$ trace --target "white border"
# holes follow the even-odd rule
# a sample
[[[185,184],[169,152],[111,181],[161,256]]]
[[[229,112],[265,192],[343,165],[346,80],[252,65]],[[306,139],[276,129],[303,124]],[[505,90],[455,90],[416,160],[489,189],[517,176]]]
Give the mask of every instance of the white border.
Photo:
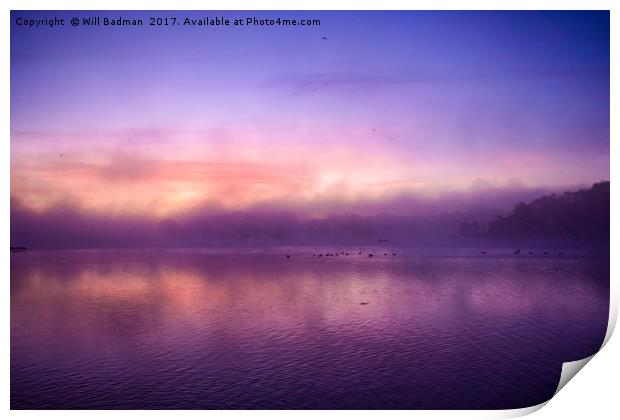
[[[173,2],[158,0],[125,0],[93,1],[59,0],[54,1],[32,0],[6,0],[2,2],[4,12],[1,16],[2,28],[0,39],[0,129],[2,154],[0,152],[0,208],[3,222],[0,226],[0,231],[5,243],[5,251],[0,254],[0,267],[4,289],[1,295],[4,320],[1,325],[4,344],[1,348],[3,380],[1,386],[3,408],[9,411],[10,365],[9,351],[10,333],[10,308],[9,256],[8,250],[10,239],[9,219],[10,175],[10,74],[9,70],[10,26],[10,10],[249,10],[485,10],[611,10],[611,178],[616,179],[620,151],[618,147],[618,125],[612,116],[618,115],[619,86],[616,78],[620,68],[618,47],[620,18],[618,2],[602,0],[579,1],[575,0],[560,1],[544,0],[498,1],[464,0],[420,1],[386,0],[377,1],[305,0],[292,1],[274,0],[252,1],[235,0],[221,1],[177,0]],[[480,411],[360,411],[353,412],[317,411],[255,411],[251,412],[235,411],[87,411],[11,411],[10,416],[25,418],[44,416],[48,418],[107,418],[112,415],[127,418],[138,415],[164,419],[173,416],[196,418],[206,415],[222,419],[231,419],[250,414],[257,418],[288,418],[292,415],[308,419],[318,415],[334,418],[345,414],[364,419],[372,417],[408,418],[415,416],[440,418],[453,417],[490,418],[514,417],[535,411],[547,404],[518,410]],[[595,358],[591,368],[586,368],[580,379],[553,398],[546,409],[535,415],[549,418],[582,418],[587,415],[596,418],[613,418],[618,412],[616,389],[620,350],[617,339]],[[617,291],[619,223],[612,216],[611,263],[611,299],[610,322],[605,342],[609,340],[616,321],[618,309]],[[611,182],[611,214],[620,214],[619,197],[617,183]]]

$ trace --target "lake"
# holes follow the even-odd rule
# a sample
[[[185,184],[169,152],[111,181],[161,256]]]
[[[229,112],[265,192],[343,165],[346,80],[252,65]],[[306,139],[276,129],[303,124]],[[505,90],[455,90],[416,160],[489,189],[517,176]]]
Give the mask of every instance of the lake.
[[[31,251],[11,254],[11,409],[499,409],[527,407],[551,398],[559,380],[562,363],[591,355],[600,347],[606,331],[609,305],[609,257],[569,251],[513,255],[512,250],[495,249],[482,256],[479,249],[352,248],[336,247],[202,250],[121,250]],[[344,252],[350,254],[319,258],[311,254]]]

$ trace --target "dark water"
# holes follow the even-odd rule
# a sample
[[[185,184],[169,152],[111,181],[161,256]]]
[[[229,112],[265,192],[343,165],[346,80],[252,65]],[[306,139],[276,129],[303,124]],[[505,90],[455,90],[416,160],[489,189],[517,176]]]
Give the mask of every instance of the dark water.
[[[601,345],[607,325],[609,293],[608,259],[589,256],[513,256],[510,251],[494,250],[484,257],[468,250],[433,252],[398,250],[398,256],[343,256],[319,259],[311,256],[313,249],[222,251],[89,251],[29,252],[11,255],[11,408],[177,408],[208,409],[267,408],[350,409],[517,408],[539,403],[551,397],[559,380],[562,362],[590,356]]]

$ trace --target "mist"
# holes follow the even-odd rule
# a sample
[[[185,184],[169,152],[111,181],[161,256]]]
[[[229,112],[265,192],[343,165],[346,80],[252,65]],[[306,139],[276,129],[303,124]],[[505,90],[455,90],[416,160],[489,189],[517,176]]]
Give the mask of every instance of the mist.
[[[397,245],[431,245],[454,244],[463,239],[460,231],[463,221],[475,220],[485,223],[500,215],[508,213],[517,202],[530,200],[553,191],[518,187],[504,188],[482,188],[470,193],[456,192],[448,193],[432,198],[412,195],[395,197],[389,200],[347,203],[317,202],[302,208],[284,203],[259,206],[242,210],[228,210],[206,204],[188,212],[171,217],[156,218],[139,215],[108,215],[85,211],[74,205],[59,205],[40,212],[30,209],[13,196],[11,203],[11,245],[40,249],[87,248],[181,247],[328,244],[370,245],[382,242]],[[338,204],[342,210],[336,211]]]

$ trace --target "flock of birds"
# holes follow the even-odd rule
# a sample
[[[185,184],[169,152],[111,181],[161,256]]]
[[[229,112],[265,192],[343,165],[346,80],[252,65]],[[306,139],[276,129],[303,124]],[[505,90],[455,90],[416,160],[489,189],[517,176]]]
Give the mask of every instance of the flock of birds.
[[[542,254],[545,255],[554,255],[563,256],[565,252],[561,251],[556,251],[552,252],[548,251],[543,251]],[[515,255],[520,255],[521,253],[521,249],[517,249],[513,251],[514,256]],[[529,250],[528,255],[534,255],[537,254],[533,251],[530,251]],[[482,255],[486,255],[487,251],[482,250],[481,253]]]
[[[320,258],[327,257],[348,256],[352,256],[356,255],[355,253],[351,253],[345,252],[344,251],[339,253],[338,252],[334,253],[322,253],[317,254],[315,253],[311,255],[314,257]],[[384,252],[383,255],[386,256],[397,256],[397,253],[393,252],[387,253],[389,252]],[[372,258],[376,256],[377,255],[379,255],[375,253],[368,253],[368,258]],[[285,254],[287,259],[291,258],[291,254]],[[363,255],[364,253],[365,252],[359,251],[357,255]]]
[[[315,253],[311,256],[318,258],[329,257],[348,256],[352,256],[356,255],[355,253],[343,252],[329,253]],[[543,251],[542,254],[545,255],[552,255],[563,256],[565,252],[561,251]],[[393,252],[384,252],[382,256],[397,256],[397,253]],[[373,258],[381,253],[367,253],[368,258]],[[517,249],[513,251],[513,255],[521,255],[521,249]],[[532,251],[528,251],[528,255],[536,255],[536,252]],[[479,252],[483,255],[487,255],[487,251],[483,250]],[[289,259],[291,258],[291,254],[285,254],[286,258]],[[362,255],[365,253],[358,250],[357,255]]]

